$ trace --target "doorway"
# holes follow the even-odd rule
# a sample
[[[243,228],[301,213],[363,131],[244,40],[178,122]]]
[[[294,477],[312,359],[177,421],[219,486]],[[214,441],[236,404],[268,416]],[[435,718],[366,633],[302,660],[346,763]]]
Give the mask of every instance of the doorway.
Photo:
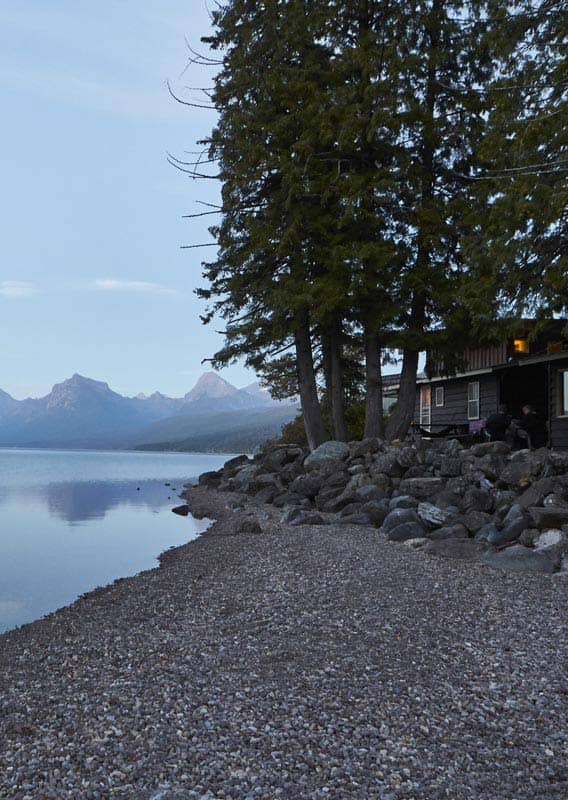
[[[522,407],[526,404],[530,404],[541,419],[549,420],[549,409],[548,364],[538,364],[529,366],[515,367],[504,370],[501,376],[500,383],[499,402],[506,405],[508,412],[515,419],[520,419],[522,412]]]

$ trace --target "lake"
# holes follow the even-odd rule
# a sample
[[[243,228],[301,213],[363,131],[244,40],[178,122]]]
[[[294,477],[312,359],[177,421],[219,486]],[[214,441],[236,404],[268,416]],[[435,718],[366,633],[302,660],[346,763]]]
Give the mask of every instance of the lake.
[[[205,530],[211,521],[178,516],[170,510],[181,503],[178,496],[183,484],[195,479],[202,472],[219,468],[231,455],[76,451],[20,450],[0,450],[0,632],[34,620],[71,602],[83,593],[121,577],[129,576],[158,565],[157,556],[167,548],[184,544]]]

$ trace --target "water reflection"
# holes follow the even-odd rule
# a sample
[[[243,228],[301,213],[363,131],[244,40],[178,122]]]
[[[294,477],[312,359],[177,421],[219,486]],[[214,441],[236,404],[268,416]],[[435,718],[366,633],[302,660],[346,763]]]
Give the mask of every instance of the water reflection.
[[[177,500],[182,487],[174,484],[165,487],[165,481],[148,480],[146,481],[136,481],[106,482],[102,481],[80,482],[64,482],[49,484],[43,487],[33,487],[27,491],[31,493],[33,502],[43,502],[51,514],[71,524],[97,519],[102,519],[109,511],[122,505],[143,507],[154,512],[167,505],[172,506]],[[3,499],[0,495],[0,506]]]
[[[183,518],[171,513],[171,508],[180,502],[178,495],[189,476],[220,466],[221,457],[187,457],[183,461],[167,455],[150,460],[142,459],[136,454],[107,455],[61,454],[4,454],[0,451],[0,632],[35,619],[73,601],[77,596],[94,588],[158,565],[157,556],[170,547],[186,543],[208,527],[210,520],[196,520],[191,516]],[[103,480],[100,475],[113,474],[113,480]],[[170,478],[172,466],[180,471]],[[44,480],[50,473],[56,480]]]

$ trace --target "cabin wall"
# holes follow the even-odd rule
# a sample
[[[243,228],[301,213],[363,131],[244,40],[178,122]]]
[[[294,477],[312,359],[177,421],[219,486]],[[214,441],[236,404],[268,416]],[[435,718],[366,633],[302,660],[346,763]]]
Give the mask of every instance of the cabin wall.
[[[479,419],[486,419],[489,415],[497,410],[499,401],[499,380],[496,374],[481,374],[457,378],[448,378],[444,380],[434,380],[430,383],[432,400],[431,413],[431,426],[434,433],[446,426],[455,424],[468,425],[468,383],[478,380],[480,401]],[[425,384],[419,384],[415,409],[415,422],[420,424],[420,388]],[[436,407],[436,390],[439,386],[444,388],[444,402],[443,406]]]
[[[568,417],[558,416],[559,408],[560,376],[562,371],[568,369],[568,359],[560,361],[552,362],[550,366],[549,401],[550,417],[550,443],[553,448],[568,448]]]

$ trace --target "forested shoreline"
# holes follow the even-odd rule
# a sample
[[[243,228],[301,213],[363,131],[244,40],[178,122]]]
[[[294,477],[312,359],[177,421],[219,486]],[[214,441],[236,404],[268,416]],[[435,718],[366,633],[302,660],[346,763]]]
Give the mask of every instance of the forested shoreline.
[[[364,436],[404,437],[412,419],[419,354],[425,350],[443,360],[448,370],[457,369],[466,345],[492,343],[517,318],[563,316],[567,307],[566,218],[567,182],[567,11],[564,2],[524,0],[513,4],[496,0],[479,2],[362,0],[351,3],[298,0],[256,3],[233,0],[212,11],[214,34],[203,39],[204,52],[192,50],[191,63],[208,75],[203,104],[217,110],[217,121],[196,162],[174,161],[196,179],[221,181],[221,202],[201,214],[211,214],[216,256],[202,265],[205,282],[199,294],[209,305],[203,321],[224,320],[225,344],[211,359],[218,368],[238,358],[258,372],[277,398],[300,396],[308,443],[313,449],[327,437],[347,441],[352,415],[364,415]],[[398,402],[385,427],[381,399],[381,367],[399,353],[403,359]]]

